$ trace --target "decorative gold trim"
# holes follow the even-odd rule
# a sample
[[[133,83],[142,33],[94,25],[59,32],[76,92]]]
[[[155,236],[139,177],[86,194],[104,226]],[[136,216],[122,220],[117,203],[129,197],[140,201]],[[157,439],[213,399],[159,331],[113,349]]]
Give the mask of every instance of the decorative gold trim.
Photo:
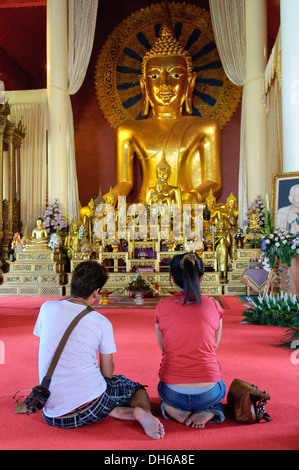
[[[117,26],[108,37],[98,57],[95,74],[95,85],[98,102],[105,117],[112,127],[116,127],[120,122],[141,119],[141,92],[139,78],[141,72],[142,58],[158,37],[161,24],[164,14],[164,4],[160,3],[137,11]],[[215,43],[211,21],[209,12],[191,4],[171,2],[170,7],[170,15],[175,31],[175,35],[183,46],[187,49],[192,57],[194,69],[198,74],[197,82],[194,90],[193,97],[194,114],[218,120],[221,128],[227,123],[238,107],[242,93],[242,87],[237,87],[229,81],[222,67]]]

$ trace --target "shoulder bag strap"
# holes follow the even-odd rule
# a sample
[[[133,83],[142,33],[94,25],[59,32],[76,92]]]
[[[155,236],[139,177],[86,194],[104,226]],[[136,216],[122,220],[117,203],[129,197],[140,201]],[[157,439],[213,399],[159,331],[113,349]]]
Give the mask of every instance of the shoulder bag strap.
[[[56,350],[47,372],[41,384],[42,387],[48,388],[50,384],[51,378],[56,366],[70,334],[75,327],[82,318],[86,315],[93,310],[90,306],[84,309],[81,313],[74,318],[66,330]]]

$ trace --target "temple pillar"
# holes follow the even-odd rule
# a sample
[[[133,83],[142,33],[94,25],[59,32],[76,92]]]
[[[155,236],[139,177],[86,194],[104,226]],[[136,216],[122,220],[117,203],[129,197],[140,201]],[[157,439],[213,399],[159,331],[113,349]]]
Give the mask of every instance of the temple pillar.
[[[68,191],[67,178],[67,158],[66,127],[68,96],[68,62],[67,39],[67,0],[47,0],[47,85],[48,107],[48,202],[51,203],[55,198],[59,199],[63,207],[65,215],[68,213],[68,200],[67,195]]]
[[[298,52],[299,32],[298,26],[299,10],[299,4],[298,0],[280,0],[281,20],[281,63],[282,85],[282,122],[283,144],[283,172],[294,172],[299,170],[298,143],[299,104],[299,56]]]
[[[266,173],[267,139],[267,124],[266,115],[262,103],[262,97],[264,74],[267,61],[267,7],[266,0],[245,0],[246,32],[246,86],[245,130],[245,148],[248,188],[247,197],[248,204],[254,200],[258,194],[265,195],[266,191]]]

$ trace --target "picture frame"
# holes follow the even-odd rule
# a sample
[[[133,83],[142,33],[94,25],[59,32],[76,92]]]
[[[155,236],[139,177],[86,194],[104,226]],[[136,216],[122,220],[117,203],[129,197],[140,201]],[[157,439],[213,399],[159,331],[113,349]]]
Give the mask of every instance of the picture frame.
[[[274,223],[275,229],[279,229],[289,233],[296,234],[299,230],[299,172],[291,172],[287,173],[273,175],[272,182],[272,213],[274,217]]]

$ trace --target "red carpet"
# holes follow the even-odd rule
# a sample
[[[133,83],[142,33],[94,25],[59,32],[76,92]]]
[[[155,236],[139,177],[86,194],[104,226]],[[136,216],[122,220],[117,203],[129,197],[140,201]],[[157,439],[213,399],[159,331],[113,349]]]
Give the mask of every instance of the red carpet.
[[[218,425],[208,424],[204,430],[196,430],[161,418],[166,430],[165,438],[158,441],[150,439],[146,436],[138,423],[130,421],[119,421],[109,418],[99,423],[78,429],[66,430],[53,428],[44,423],[40,413],[31,416],[14,414],[15,403],[12,397],[17,390],[27,389],[37,384],[37,363],[38,339],[32,335],[33,328],[41,303],[46,299],[17,297],[0,297],[0,337],[5,355],[0,356],[1,383],[0,388],[0,414],[1,418],[0,441],[0,449],[37,450],[88,450],[179,450],[295,450],[299,448],[299,413],[298,390],[299,366],[291,363],[291,350],[273,347],[273,343],[285,332],[285,328],[240,324],[244,307],[236,298],[225,297],[222,304],[226,307],[222,340],[218,350],[218,357],[222,367],[223,378],[228,387],[232,380],[237,377],[255,384],[272,396],[265,410],[273,417],[273,421],[250,425],[240,425],[228,419],[223,423]],[[160,353],[156,342],[153,321],[154,309],[100,309],[113,322],[118,350],[115,359],[116,373],[122,373],[133,379],[148,385],[148,392],[152,402],[154,414],[160,416],[156,387],[158,379],[157,375],[160,359]]]

